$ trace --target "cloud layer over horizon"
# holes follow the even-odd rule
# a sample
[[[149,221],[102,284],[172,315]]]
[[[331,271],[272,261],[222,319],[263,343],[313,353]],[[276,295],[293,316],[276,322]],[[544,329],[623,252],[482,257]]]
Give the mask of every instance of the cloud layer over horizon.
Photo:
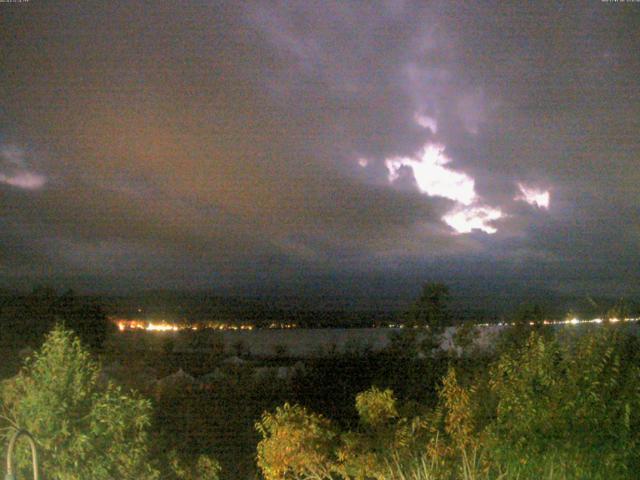
[[[640,41],[640,8],[637,4],[546,2],[531,4],[389,1],[375,2],[255,2],[151,4],[44,5],[37,2],[1,5],[0,132],[0,286],[21,286],[47,281],[92,291],[158,288],[202,288],[288,285],[348,278],[391,278],[398,288],[415,289],[415,278],[451,280],[493,275],[505,283],[573,292],[595,292],[616,295],[640,293]]]

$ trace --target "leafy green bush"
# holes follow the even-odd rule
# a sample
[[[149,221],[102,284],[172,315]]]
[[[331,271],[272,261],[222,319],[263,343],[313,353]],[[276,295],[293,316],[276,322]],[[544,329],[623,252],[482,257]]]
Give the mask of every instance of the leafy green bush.
[[[419,417],[412,419],[403,418],[399,415],[396,398],[390,389],[382,391],[374,387],[356,396],[356,408],[360,418],[358,430],[344,432],[341,437],[341,444],[338,450],[339,465],[338,470],[345,478],[363,479],[368,478],[383,479],[387,477],[390,462],[402,462],[413,456],[416,445],[423,440],[422,435],[424,425]]]
[[[220,477],[221,465],[214,459],[205,455],[199,455],[193,464],[188,464],[174,451],[170,451],[167,456],[170,470],[170,474],[164,476],[173,476],[180,480],[218,480]]]
[[[126,394],[118,386],[100,381],[100,368],[72,333],[57,326],[47,337],[41,349],[27,361],[17,376],[3,383],[0,390],[0,398],[5,426],[25,429],[32,433],[37,442],[41,459],[41,468],[47,478],[62,480],[133,478],[156,479],[159,474],[149,461],[148,450],[149,440],[147,432],[151,416],[151,404],[135,394]],[[18,471],[25,479],[30,469],[25,455],[18,455]]]
[[[260,431],[265,439],[259,448],[259,465],[268,480],[291,478],[323,478],[412,480],[445,479],[479,480],[500,479],[634,479],[640,469],[640,371],[638,364],[638,339],[607,329],[558,340],[533,333],[522,346],[508,350],[485,371],[459,376],[452,366],[442,381],[437,406],[421,416],[417,410],[404,418],[391,391],[373,388],[356,396],[356,406],[360,419],[357,429],[337,434],[333,428],[327,436],[329,423],[298,407],[285,407],[274,415],[265,414],[270,423]],[[309,476],[310,470],[299,469],[302,452],[305,459],[312,459],[315,471],[325,471],[325,476]],[[265,440],[269,442],[269,457],[264,455]],[[276,464],[278,474],[269,476]],[[272,435],[276,423],[279,437]],[[287,474],[296,471],[298,476]]]
[[[621,340],[617,334],[605,330],[595,333],[585,334],[572,343],[548,341],[534,334],[520,351],[502,356],[491,372],[490,387],[497,401],[494,420],[487,428],[487,445],[495,462],[507,466],[521,477],[541,475],[553,467],[564,478],[631,478],[638,465],[638,444],[640,432],[640,372],[637,365],[623,363],[618,350]]]
[[[257,448],[257,462],[266,480],[295,479],[331,479],[336,466],[334,454],[337,436],[336,431],[329,420],[319,415],[309,412],[302,406],[285,403],[283,407],[277,408],[274,413],[264,413],[260,421],[255,425],[262,437]]]

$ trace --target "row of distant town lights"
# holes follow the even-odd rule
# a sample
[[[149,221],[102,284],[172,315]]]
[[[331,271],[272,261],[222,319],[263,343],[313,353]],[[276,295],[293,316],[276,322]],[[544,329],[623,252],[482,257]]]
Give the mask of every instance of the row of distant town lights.
[[[546,325],[567,325],[590,324],[590,323],[599,324],[607,322],[609,323],[628,322],[635,322],[640,321],[640,318],[611,318],[607,319],[597,318],[586,320],[579,319],[574,317],[569,319],[553,321],[551,320],[545,320],[541,322],[529,322],[529,325],[532,326],[541,324]],[[483,323],[477,325],[486,327],[491,325],[506,326],[514,326],[518,323],[501,322],[496,324]]]
[[[201,326],[184,324],[176,324],[165,322],[156,322],[133,320],[116,320],[117,328],[122,332],[128,330],[142,330],[154,332],[165,332],[185,330],[189,330],[196,331],[201,329],[224,330],[254,330],[254,325],[247,324],[207,323]],[[542,322],[529,322],[530,327],[538,324],[547,325],[559,325],[600,324],[606,322],[612,323],[625,322],[639,322],[640,318],[614,318],[606,319],[598,318],[587,320],[583,320],[576,318],[554,321],[550,320],[545,320]],[[267,328],[274,329],[289,329],[299,327],[294,323],[271,323]],[[497,323],[483,323],[475,325],[480,327],[501,326],[515,326],[517,323],[502,322]],[[402,324],[389,324],[388,327],[393,328],[403,328]]]
[[[207,323],[200,325],[178,324],[166,322],[159,322],[132,320],[116,320],[116,324],[120,332],[128,330],[142,330],[154,332],[166,332],[186,330],[190,330],[195,331],[204,329],[221,330],[252,330],[256,327],[250,324],[232,324],[213,322]],[[297,328],[297,324],[291,323],[271,323],[267,328],[274,329],[286,329]]]

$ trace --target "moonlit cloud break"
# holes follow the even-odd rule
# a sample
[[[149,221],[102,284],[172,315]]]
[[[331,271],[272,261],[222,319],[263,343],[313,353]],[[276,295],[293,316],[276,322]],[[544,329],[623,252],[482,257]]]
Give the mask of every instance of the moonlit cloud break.
[[[434,118],[424,115],[416,113],[414,117],[417,124],[423,128],[431,130],[432,133],[437,133],[438,127],[437,122]]]
[[[43,187],[46,182],[45,176],[29,172],[20,172],[12,175],[8,175],[0,174],[0,182],[8,185],[24,189],[33,190]]]
[[[421,192],[431,196],[438,196],[450,199],[465,205],[470,205],[477,199],[474,187],[475,183],[473,179],[466,174],[449,169],[445,165],[451,161],[443,154],[444,146],[429,144],[421,152],[418,159],[403,157],[392,158],[385,161],[388,172],[389,181],[393,182],[399,178],[401,169],[405,167],[412,169],[417,185]]]
[[[430,196],[439,196],[455,201],[458,205],[451,211],[442,217],[443,221],[458,233],[469,233],[476,229],[493,235],[498,230],[489,223],[502,217],[502,213],[499,209],[478,204],[479,199],[475,191],[475,183],[473,179],[463,172],[458,172],[446,167],[451,160],[443,154],[444,146],[429,144],[421,152],[418,159],[406,158],[394,158],[386,160],[385,164],[388,170],[388,178],[391,183],[398,180],[404,167],[411,169],[417,184],[421,192]]]
[[[429,2],[413,0],[382,2],[247,2],[182,2],[161,8],[149,1],[125,10],[104,2],[84,2],[82,9],[65,2],[24,2],[0,16],[0,44],[4,55],[0,99],[0,289],[24,289],[41,284],[98,292],[144,289],[204,289],[248,295],[344,295],[354,306],[358,295],[372,303],[383,297],[412,300],[421,281],[430,278],[485,287],[534,288],[630,297],[640,290],[638,250],[640,75],[638,20],[624,7],[605,2],[561,2],[561,9],[542,1],[524,7],[513,2]],[[33,50],[46,44],[46,56]]]
[[[517,183],[521,193],[522,194],[515,197],[515,201],[523,201],[531,205],[539,208],[548,210],[550,203],[550,194],[548,190],[543,190],[536,188],[526,186],[521,183]]]
[[[443,221],[459,233],[470,233],[474,230],[479,230],[489,234],[497,233],[497,229],[490,223],[503,217],[502,212],[498,209],[484,206],[473,207],[457,209],[447,214],[443,217]]]
[[[13,146],[3,146],[0,150],[0,168],[5,171],[0,171],[0,183],[23,189],[31,190],[35,190],[43,187],[46,182],[46,176],[29,171],[23,150]]]

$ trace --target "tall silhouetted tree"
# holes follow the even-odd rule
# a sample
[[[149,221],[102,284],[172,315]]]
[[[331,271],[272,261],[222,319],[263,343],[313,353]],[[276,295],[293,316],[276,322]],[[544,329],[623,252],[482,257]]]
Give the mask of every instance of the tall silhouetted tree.
[[[408,326],[428,327],[434,333],[440,333],[447,326],[451,324],[451,314],[449,308],[450,296],[449,289],[444,283],[428,283],[424,284],[420,295],[409,311],[407,317],[407,322]]]

